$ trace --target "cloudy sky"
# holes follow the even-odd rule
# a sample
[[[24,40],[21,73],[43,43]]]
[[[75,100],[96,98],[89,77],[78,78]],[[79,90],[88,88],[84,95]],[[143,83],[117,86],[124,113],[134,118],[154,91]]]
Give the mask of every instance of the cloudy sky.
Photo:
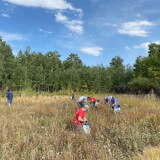
[[[124,59],[124,64],[129,64],[133,65],[138,55],[139,56],[147,56],[148,44],[153,42],[160,44],[160,1],[158,0],[90,0],[0,0],[0,34],[5,41],[11,46],[15,55],[21,49],[24,51],[27,46],[30,46],[33,51],[45,53],[49,51],[58,51],[61,55],[62,60],[66,59],[70,53],[77,53],[84,63],[91,66],[93,65],[102,64],[107,67],[114,56],[119,56]]]

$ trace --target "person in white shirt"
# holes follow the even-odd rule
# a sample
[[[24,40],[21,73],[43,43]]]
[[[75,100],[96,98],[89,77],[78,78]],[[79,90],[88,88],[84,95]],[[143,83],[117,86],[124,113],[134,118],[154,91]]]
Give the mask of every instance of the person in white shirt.
[[[79,108],[83,107],[85,102],[87,101],[87,97],[83,96],[82,96],[78,98],[77,103],[77,104]]]

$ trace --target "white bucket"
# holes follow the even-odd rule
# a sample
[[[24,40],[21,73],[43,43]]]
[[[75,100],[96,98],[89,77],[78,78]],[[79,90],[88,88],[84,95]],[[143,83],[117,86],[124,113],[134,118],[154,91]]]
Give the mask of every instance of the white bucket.
[[[99,102],[96,101],[95,104],[96,108],[97,106],[98,108]]]
[[[116,112],[120,112],[120,107],[116,108],[114,110],[115,114]]]

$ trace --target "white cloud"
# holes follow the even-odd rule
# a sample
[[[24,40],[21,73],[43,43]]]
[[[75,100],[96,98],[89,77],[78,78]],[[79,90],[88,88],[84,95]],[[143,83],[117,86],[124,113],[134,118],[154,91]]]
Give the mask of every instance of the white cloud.
[[[66,16],[61,13],[58,13],[54,16],[56,17],[56,21],[60,22],[65,23],[68,19]]]
[[[0,36],[2,36],[2,39],[6,41],[12,41],[25,40],[25,39],[21,34],[11,33],[6,32],[2,31],[0,31]]]
[[[70,20],[72,21],[68,21],[66,24],[66,27],[70,29],[70,30],[79,34],[83,33],[84,29],[83,31],[83,25],[82,27],[83,23],[83,22],[79,20]]]
[[[3,13],[0,15],[3,17],[10,18],[10,15]]]
[[[117,27],[117,24],[105,23],[106,26],[115,27]]]
[[[52,34],[54,32],[46,31],[40,28],[39,31],[47,34]]]
[[[133,46],[133,48],[138,49],[142,48],[146,50],[148,53],[149,45],[149,44],[153,43],[160,44],[160,40],[152,42],[147,42],[142,44]]]
[[[68,17],[67,17],[61,13],[58,13],[54,16],[56,17],[56,21],[59,22],[63,23],[67,28],[74,32],[78,34],[82,34],[84,30],[83,29],[83,21],[79,20],[69,20]]]
[[[136,17],[141,18],[142,16],[142,15],[138,13],[137,15],[136,13]]]
[[[102,52],[103,48],[97,47],[85,47],[80,49],[81,51],[90,55],[96,56],[100,56],[101,54],[101,50]]]
[[[74,7],[69,3],[64,0],[2,0],[16,5],[19,5],[29,7],[39,7],[49,9],[69,9],[74,10]]]
[[[127,50],[131,50],[131,48],[127,46],[125,46],[126,51]]]
[[[126,34],[132,36],[146,37],[148,36],[148,32],[146,30],[149,26],[153,26],[154,24],[148,21],[135,21],[133,22],[128,22],[124,23],[120,29],[118,29],[118,32],[121,34]]]
[[[73,14],[79,18],[79,19],[83,16],[83,12],[82,9],[78,8],[76,8],[70,3],[65,0],[2,0],[13,4],[29,7],[39,7],[47,9],[54,10],[63,11],[68,9],[74,12]],[[83,28],[82,23],[84,23],[80,20],[67,20],[67,17],[63,15],[61,14],[63,13],[59,13],[55,15],[56,17],[56,21],[65,24],[65,26],[74,32],[81,34],[83,32]]]
[[[65,0],[2,0],[16,5],[19,5],[27,7],[37,7],[53,10],[65,10],[67,9],[75,11],[79,13],[79,15],[77,16],[82,17],[83,13],[82,9],[73,7],[71,3],[70,3]]]

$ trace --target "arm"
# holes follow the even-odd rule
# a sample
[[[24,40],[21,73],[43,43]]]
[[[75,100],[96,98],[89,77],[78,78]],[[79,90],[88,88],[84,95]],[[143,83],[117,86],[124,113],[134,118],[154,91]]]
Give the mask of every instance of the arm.
[[[118,103],[115,101],[116,102],[112,105],[114,106]]]
[[[87,121],[87,120],[84,116],[84,120],[80,115],[78,118],[78,121],[83,122]]]

